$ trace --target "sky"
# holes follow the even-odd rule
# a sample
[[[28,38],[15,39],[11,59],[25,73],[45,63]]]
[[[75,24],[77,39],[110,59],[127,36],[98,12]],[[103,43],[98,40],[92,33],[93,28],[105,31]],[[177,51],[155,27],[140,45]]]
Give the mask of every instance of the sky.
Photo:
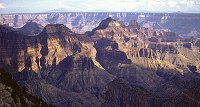
[[[0,0],[0,13],[31,13],[48,12],[55,9],[66,10],[70,12],[97,12],[101,11],[106,12],[179,12],[196,13],[200,13],[200,0]]]

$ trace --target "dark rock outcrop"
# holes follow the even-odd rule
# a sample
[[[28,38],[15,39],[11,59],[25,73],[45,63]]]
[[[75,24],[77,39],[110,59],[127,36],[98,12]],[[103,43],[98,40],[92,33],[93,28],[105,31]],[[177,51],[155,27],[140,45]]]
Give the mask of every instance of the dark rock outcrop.
[[[26,35],[31,36],[35,36],[39,34],[39,32],[40,34],[43,28],[40,24],[38,24],[35,22],[30,21],[28,22],[21,28],[20,29],[19,31],[23,34]]]
[[[21,88],[17,83],[17,82],[12,79],[12,75],[6,72],[2,69],[0,67],[0,91],[1,89],[0,96],[1,99],[0,106],[5,107],[14,106],[18,106],[25,107],[29,106],[46,107],[53,107],[53,106],[48,104],[45,102],[40,98],[33,96],[28,93],[27,92],[25,87]]]
[[[174,97],[166,98],[156,96],[149,92],[145,89],[139,86],[130,86],[124,81],[120,79],[114,79],[111,83],[110,82],[104,91],[104,92],[102,95],[105,100],[105,102],[101,105],[104,107],[146,107],[167,107],[165,106],[172,107],[196,107],[200,106],[199,101],[199,97],[198,99],[199,94],[194,94],[199,92],[198,88],[189,88],[185,91],[179,95]]]

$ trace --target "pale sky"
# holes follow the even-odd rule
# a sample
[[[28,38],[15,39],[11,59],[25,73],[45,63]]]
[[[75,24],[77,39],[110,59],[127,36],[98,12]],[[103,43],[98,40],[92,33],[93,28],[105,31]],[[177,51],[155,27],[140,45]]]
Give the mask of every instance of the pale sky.
[[[183,12],[196,13],[200,13],[200,0],[0,0],[0,13],[28,13],[43,12],[47,12],[51,10],[63,8],[69,11],[76,12],[94,12],[98,11],[109,12],[156,12]]]

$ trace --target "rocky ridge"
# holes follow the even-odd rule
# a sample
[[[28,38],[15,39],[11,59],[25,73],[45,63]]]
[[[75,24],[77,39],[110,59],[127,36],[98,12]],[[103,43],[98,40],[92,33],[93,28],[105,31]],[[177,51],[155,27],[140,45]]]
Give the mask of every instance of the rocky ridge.
[[[0,65],[13,75],[13,78],[18,81],[19,84],[27,87],[29,93],[30,93],[41,98],[48,103],[60,106],[67,106],[71,107],[84,106],[103,106],[107,105],[114,106],[131,106],[136,105],[139,107],[164,106],[168,105],[182,107],[181,102],[187,106],[185,107],[198,106],[198,97],[190,93],[199,81],[199,62],[200,60],[198,46],[198,42],[196,42],[191,39],[185,39],[180,37],[175,33],[167,31],[160,31],[149,28],[142,27],[135,21],[131,21],[128,26],[121,21],[110,18],[105,19],[93,30],[84,34],[78,34],[72,31],[63,24],[49,24],[42,30],[40,34],[33,36],[28,36],[18,31],[5,26],[0,26],[0,48],[1,50]],[[145,99],[145,103],[141,103],[141,99]],[[127,95],[132,95],[137,97],[130,97]],[[126,101],[130,98],[133,100]],[[105,92],[109,94],[102,94]]]
[[[27,22],[22,28],[21,27],[19,31],[23,34],[25,35],[32,36],[38,35],[40,32],[41,34],[41,32],[43,28],[41,25],[31,21]]]
[[[12,79],[12,75],[6,72],[2,69],[0,69],[0,91],[1,89],[0,96],[1,94],[0,98],[1,98],[0,106],[5,107],[18,106],[22,107],[29,106],[46,107],[54,107],[51,105],[49,105],[46,103],[40,98],[35,97],[31,95],[26,92],[26,88],[23,88],[23,89]]]
[[[192,32],[200,32],[199,25],[199,14],[176,13],[144,13],[124,12],[73,12],[69,12],[55,13],[51,12],[53,13],[49,13],[21,14],[1,14],[0,17],[0,23],[10,25],[8,26],[20,28],[25,25],[28,21],[32,20],[32,21],[42,25],[42,26],[46,26],[48,24],[63,24],[77,32],[82,33],[89,31],[93,29],[104,19],[108,17],[111,17],[115,19],[119,19],[126,23],[125,24],[127,26],[129,22],[134,19],[141,25],[144,27],[162,30],[175,32],[179,34],[188,34]],[[192,34],[188,36],[197,36]]]

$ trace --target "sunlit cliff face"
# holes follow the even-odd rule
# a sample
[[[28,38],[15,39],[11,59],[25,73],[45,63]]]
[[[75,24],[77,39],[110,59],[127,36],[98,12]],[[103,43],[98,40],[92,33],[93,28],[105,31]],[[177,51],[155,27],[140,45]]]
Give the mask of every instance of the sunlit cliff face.
[[[131,106],[138,105],[139,107],[154,106],[154,107],[170,105],[180,107],[186,104],[186,107],[197,106],[199,105],[197,101],[190,98],[195,99],[200,95],[189,92],[198,92],[200,65],[199,42],[199,38],[182,38],[176,33],[159,29],[147,28],[135,20],[128,23],[108,17],[104,19],[93,29],[83,34],[75,33],[64,24],[49,24],[40,30],[39,24],[35,23],[28,23],[23,27],[19,29],[15,29],[5,25],[0,25],[0,65],[5,69],[12,74],[14,79],[21,85],[27,87],[28,92],[41,98],[48,103],[61,107],[73,106],[77,107],[86,106],[104,106],[108,105],[113,106]],[[82,26],[87,23],[93,24],[94,20],[88,22],[84,20],[88,15],[109,15],[106,13],[84,13],[86,16],[77,17],[82,13],[59,13],[55,14],[51,14],[48,20],[44,19],[48,22],[57,23],[63,15],[68,15],[74,18],[65,17],[69,25],[72,21],[74,26]],[[158,14],[157,20],[161,19],[163,14]],[[131,13],[119,13],[122,15],[131,15]],[[35,30],[40,31],[39,34],[35,33]],[[160,26],[162,23],[154,23]],[[118,13],[112,13],[119,15]]]

